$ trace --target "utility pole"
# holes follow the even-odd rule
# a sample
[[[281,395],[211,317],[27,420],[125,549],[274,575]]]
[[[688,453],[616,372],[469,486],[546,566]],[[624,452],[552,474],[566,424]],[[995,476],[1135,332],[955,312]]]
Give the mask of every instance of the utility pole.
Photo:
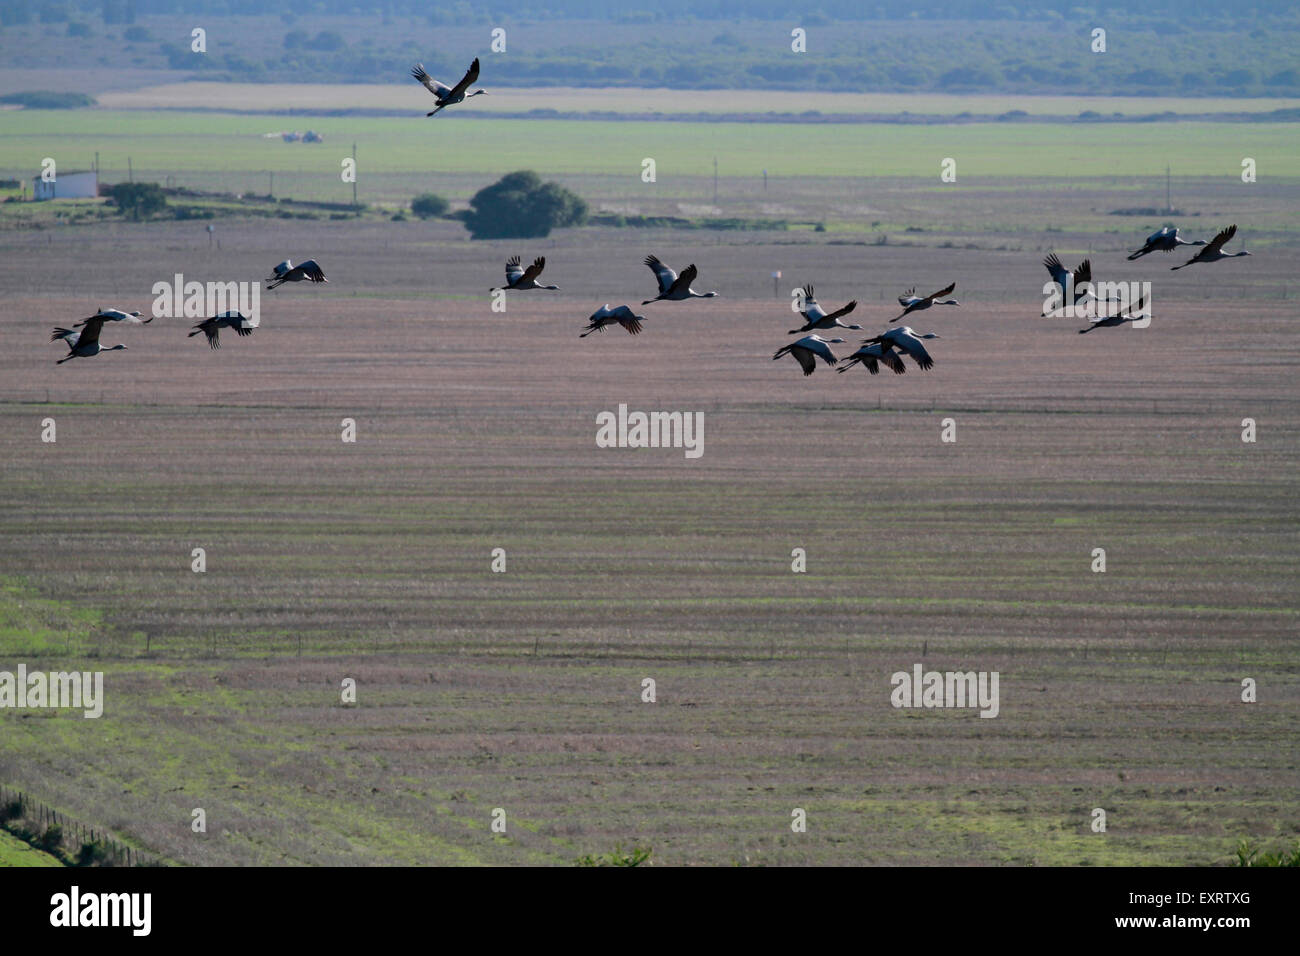
[[[274,175],[273,171],[268,172],[269,178],[268,197],[273,198],[274,194],[273,183]]]
[[[131,157],[128,156],[128,181],[133,183],[133,177],[132,164]]]
[[[99,174],[100,168],[99,151],[95,151],[95,163],[94,168],[96,173]]]

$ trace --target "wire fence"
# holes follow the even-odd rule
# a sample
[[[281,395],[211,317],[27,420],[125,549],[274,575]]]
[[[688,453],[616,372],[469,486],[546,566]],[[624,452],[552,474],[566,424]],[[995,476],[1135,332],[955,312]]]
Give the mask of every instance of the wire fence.
[[[28,820],[40,828],[34,845],[39,846],[39,838],[52,827],[58,826],[62,832],[62,840],[80,848],[89,845],[102,847],[105,855],[100,865],[109,866],[155,866],[161,864],[157,859],[117,840],[105,830],[78,821],[18,789],[0,783],[0,820],[12,834],[14,820]]]

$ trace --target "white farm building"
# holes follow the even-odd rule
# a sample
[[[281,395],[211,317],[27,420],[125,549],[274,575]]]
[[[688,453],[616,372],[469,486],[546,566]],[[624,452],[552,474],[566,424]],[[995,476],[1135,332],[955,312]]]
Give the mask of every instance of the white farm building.
[[[96,171],[84,172],[59,173],[54,181],[45,181],[40,174],[33,178],[33,199],[40,200],[63,198],[94,198],[98,196],[98,177]]]

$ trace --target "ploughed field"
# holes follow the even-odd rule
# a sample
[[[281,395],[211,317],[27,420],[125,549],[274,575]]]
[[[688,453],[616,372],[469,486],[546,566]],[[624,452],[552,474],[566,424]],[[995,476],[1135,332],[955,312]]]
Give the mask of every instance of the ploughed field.
[[[1124,261],[1121,238],[1057,240],[1067,265],[1091,253],[1097,278],[1152,281],[1152,325],[1075,334],[1082,320],[1041,317],[1044,237],[1028,236],[1012,250],[826,244],[823,236],[583,229],[540,242],[465,242],[454,226],[219,222],[220,252],[188,223],[4,234],[0,279],[11,300],[1,320],[0,669],[104,670],[105,716],[59,711],[0,711],[0,778],[167,860],[185,863],[564,863],[623,844],[653,847],[655,863],[1223,863],[1239,839],[1296,835],[1297,603],[1300,409],[1293,246],[1172,273],[1182,254]],[[210,350],[181,317],[104,331],[129,350],[60,365],[48,332],[108,305],[149,312],[155,281],[260,279],[284,256],[319,259],[331,283],[261,292],[262,327]],[[924,294],[955,280],[961,304],[908,317],[917,330],[938,332],[932,372],[813,374],[771,353],[794,338],[788,290],[809,281],[827,308],[858,298],[843,355],[899,313],[891,298],[915,283]],[[999,672],[1000,713],[891,707],[892,673],[923,669]],[[703,451],[596,447],[597,415],[619,408],[703,413]],[[714,300],[639,306],[653,291],[647,252],[678,268],[695,261]],[[489,307],[506,255],[545,255],[557,293],[511,293],[504,315]],[[585,317],[606,301],[648,316],[638,337],[616,328],[578,339]],[[1241,703],[1243,678],[1258,682],[1258,704]],[[357,681],[357,705],[340,703],[343,679]],[[208,834],[190,832],[195,807],[206,809]],[[793,809],[807,810],[807,833],[791,832]],[[1242,443],[1242,419],[1255,419],[1258,442]],[[207,572],[191,572],[192,549],[205,549]],[[807,573],[791,572],[793,549],[805,549]],[[56,420],[57,442],[40,441],[44,418]],[[340,441],[342,419],[355,420],[356,443]],[[490,830],[493,809],[506,811],[506,834]],[[1106,573],[1092,573],[1094,548],[1106,549]],[[492,549],[505,549],[506,572],[492,573]],[[1096,807],[1107,811],[1106,833],[1090,830]],[[642,679],[655,680],[656,703],[642,702]]]

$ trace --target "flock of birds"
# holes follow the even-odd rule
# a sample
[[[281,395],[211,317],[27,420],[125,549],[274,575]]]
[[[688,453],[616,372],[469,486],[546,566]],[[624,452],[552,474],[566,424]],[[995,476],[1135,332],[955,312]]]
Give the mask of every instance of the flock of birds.
[[[76,323],[72,328],[55,327],[50,341],[62,341],[69,349],[69,353],[55,364],[61,364],[74,358],[90,358],[102,353],[128,349],[124,343],[106,347],[99,341],[105,323],[149,324],[154,318],[142,318],[139,311],[126,312],[121,310],[101,307],[95,314]],[[260,323],[260,316],[246,317],[239,310],[223,312],[199,322],[187,336],[192,337],[203,332],[211,349],[219,348],[221,328],[231,329],[241,336],[249,336]],[[294,266],[289,259],[276,264],[268,281],[268,289],[274,289],[285,283],[305,281],[316,283],[329,282],[319,264],[312,258]]]
[[[804,324],[788,334],[812,333],[776,350],[773,361],[791,355],[807,376],[814,373],[819,359],[828,366],[841,365],[830,346],[845,343],[844,338],[823,338],[818,332],[839,329],[862,332],[862,326],[840,321],[857,309],[856,299],[829,313],[818,303],[812,284],[798,290]],[[942,337],[935,333],[922,333],[904,324],[863,340],[859,348],[843,360],[839,373],[860,364],[875,376],[882,365],[900,376],[907,370],[902,356],[908,356],[924,372],[936,364],[923,342]],[[99,342],[102,329],[107,322],[146,324],[140,313],[104,308],[70,328],[55,327],[50,340],[63,342],[70,351],[55,364],[128,348],[122,343],[107,348]],[[1189,261],[1172,269],[1251,254],[1247,252],[1225,253],[1222,248],[1236,233],[1235,223],[1219,232],[1212,240],[1183,240],[1176,227],[1165,227],[1148,237],[1142,248],[1127,256],[1133,261],[1155,251],[1172,251],[1183,245],[1202,247]],[[658,293],[640,304],[715,298],[717,291],[699,292],[692,287],[699,274],[694,262],[678,273],[653,254],[643,260],[655,277]],[[1091,260],[1085,259],[1073,270],[1068,270],[1054,253],[1042,262],[1063,296],[1077,306],[1091,295],[1087,287],[1092,281]],[[506,283],[488,291],[559,291],[559,286],[542,284],[539,280],[546,266],[546,257],[538,257],[526,268],[516,255],[505,262]],[[193,326],[190,337],[203,333],[212,349],[220,347],[220,331],[226,327],[240,336],[250,336],[260,323],[260,316],[249,317],[236,310],[209,317]],[[580,338],[617,324],[633,335],[640,334],[647,316],[636,314],[628,304],[611,307],[608,302],[590,316]],[[272,290],[288,282],[329,282],[316,259],[309,259],[296,266],[288,259],[274,266],[266,286]],[[914,288],[898,298],[903,313],[890,320],[890,324],[936,306],[958,306],[959,300],[948,298],[956,289],[955,282],[926,296],[917,296]],[[1138,319],[1144,302],[1140,299],[1127,310],[1096,317],[1080,335],[1099,328],[1116,327]]]
[[[824,338],[816,332],[837,329],[862,331],[862,326],[840,322],[857,307],[856,299],[829,313],[816,300],[812,285],[798,289],[804,325],[788,334],[812,333],[776,350],[773,361],[788,355],[796,360],[806,376],[814,373],[818,359],[833,367],[841,363],[829,346],[846,342],[841,338]],[[839,373],[859,364],[875,376],[882,365],[899,375],[906,372],[903,356],[909,356],[923,372],[936,365],[923,341],[941,338],[937,333],[921,333],[904,324],[863,340],[859,348],[843,360]],[[70,328],[57,327],[50,338],[68,345],[69,353],[55,364],[128,348],[124,343],[105,348],[99,340],[105,322],[146,324],[140,313],[103,308]],[[1147,238],[1142,248],[1127,256],[1133,261],[1155,251],[1171,252],[1182,246],[1202,246],[1191,259],[1172,270],[1251,254],[1245,251],[1229,254],[1222,248],[1237,233],[1235,223],[1219,232],[1212,240],[1183,240],[1175,227],[1165,226]],[[691,288],[699,273],[694,262],[678,273],[651,254],[644,261],[656,278],[658,293],[640,304],[717,297],[717,291],[698,292]],[[488,91],[468,88],[478,80],[481,65],[476,57],[460,81],[450,87],[432,78],[419,63],[410,72],[434,97],[437,105],[426,117]],[[1084,286],[1093,280],[1088,258],[1070,272],[1053,253],[1043,263],[1063,295],[1077,305],[1091,295]],[[222,327],[248,337],[259,324],[259,317],[248,317],[237,311],[226,311],[198,322],[188,336],[204,333],[211,348],[217,349]],[[506,284],[488,291],[559,290],[556,285],[543,285],[538,281],[546,266],[546,257],[538,257],[526,268],[517,255],[505,263]],[[607,303],[591,315],[580,338],[616,324],[635,336],[641,332],[646,319],[626,304],[612,307]],[[327,282],[324,272],[313,258],[294,266],[289,259],[275,266],[267,284],[271,290],[291,281]],[[935,306],[959,306],[957,299],[943,298],[955,292],[955,282],[927,296],[916,296],[914,287],[898,299],[904,311],[890,323]],[[1130,310],[1097,317],[1080,334],[1137,320],[1143,304],[1141,298]]]

